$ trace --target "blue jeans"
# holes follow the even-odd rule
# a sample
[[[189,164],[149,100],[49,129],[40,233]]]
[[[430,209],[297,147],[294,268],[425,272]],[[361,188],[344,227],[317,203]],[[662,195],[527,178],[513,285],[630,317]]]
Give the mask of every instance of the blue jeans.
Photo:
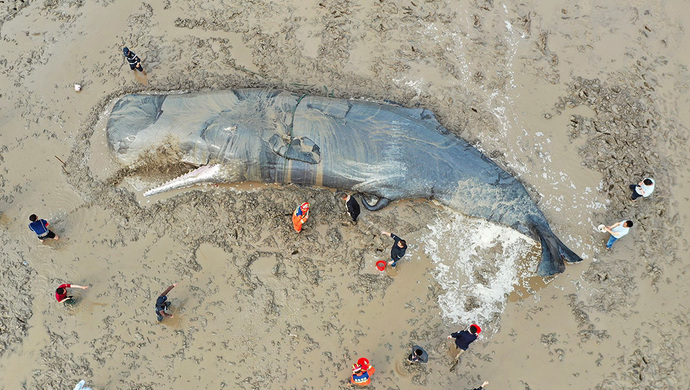
[[[607,248],[611,248],[611,247],[615,241],[616,242],[619,239],[612,235],[611,235],[606,245]]]

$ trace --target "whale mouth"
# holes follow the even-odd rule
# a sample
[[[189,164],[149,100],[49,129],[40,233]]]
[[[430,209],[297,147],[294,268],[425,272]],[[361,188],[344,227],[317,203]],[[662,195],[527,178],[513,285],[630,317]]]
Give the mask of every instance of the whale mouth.
[[[230,163],[202,165],[186,173],[155,187],[148,190],[143,195],[147,197],[173,190],[208,184],[212,184],[233,183],[246,181],[244,174],[246,168],[242,162],[235,161]]]
[[[217,164],[210,165],[203,165],[185,174],[175,178],[161,185],[144,192],[143,196],[147,197],[172,190],[177,189],[185,188],[201,184],[205,184],[214,183],[222,179],[221,170],[221,165]]]
[[[120,168],[114,173],[110,174],[104,178],[109,186],[117,186],[123,182],[135,177],[153,183],[158,182],[182,175],[199,166],[200,165],[186,160],[178,142],[167,138],[164,143],[156,148],[149,149],[142,153],[132,162]]]

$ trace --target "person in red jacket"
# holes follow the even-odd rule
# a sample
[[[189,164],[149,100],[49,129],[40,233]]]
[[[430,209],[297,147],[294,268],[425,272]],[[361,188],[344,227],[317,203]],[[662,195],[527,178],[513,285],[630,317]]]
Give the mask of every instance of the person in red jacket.
[[[56,299],[59,303],[63,303],[71,304],[75,303],[73,296],[69,295],[68,288],[77,288],[86,290],[89,286],[83,286],[72,284],[61,284],[56,290],[55,295]]]

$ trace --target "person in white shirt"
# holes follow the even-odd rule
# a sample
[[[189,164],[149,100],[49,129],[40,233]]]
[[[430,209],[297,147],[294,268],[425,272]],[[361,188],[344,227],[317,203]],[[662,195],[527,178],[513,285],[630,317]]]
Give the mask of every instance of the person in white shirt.
[[[645,178],[640,182],[636,185],[634,184],[629,186],[632,191],[631,200],[635,200],[640,197],[645,197],[645,198],[650,196],[654,190],[655,184],[654,180],[651,178]]]
[[[622,237],[629,233],[629,229],[633,226],[633,222],[629,220],[624,220],[613,225],[604,227],[605,231],[609,232],[611,235],[606,245],[606,250],[610,249],[614,242],[615,242]]]

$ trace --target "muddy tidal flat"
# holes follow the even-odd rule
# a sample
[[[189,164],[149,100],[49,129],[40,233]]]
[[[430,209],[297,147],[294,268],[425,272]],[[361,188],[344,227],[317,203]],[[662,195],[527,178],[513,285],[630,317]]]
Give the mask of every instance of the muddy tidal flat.
[[[547,1],[504,3],[493,1],[258,1],[0,0],[0,280],[0,389],[71,389],[83,378],[92,389],[348,389],[352,363],[364,355],[375,367],[371,389],[473,389],[488,379],[487,389],[689,389],[690,263],[688,132],[690,99],[689,4],[681,0],[663,2],[615,1],[599,4]],[[115,159],[104,137],[108,113],[116,99],[124,94],[210,91],[231,88],[285,89],[296,93],[385,102],[432,110],[444,127],[471,143],[523,182],[559,237],[584,260],[554,277],[534,278],[540,245],[506,228],[465,217],[429,200],[401,200],[377,212],[364,211],[357,225],[350,224],[334,189],[251,183],[202,187],[146,198],[141,193],[190,169],[171,149],[127,167]],[[481,324],[483,333],[451,372],[454,353],[447,335],[473,322]],[[390,230],[409,241],[408,253],[395,270],[377,271],[375,262],[387,258],[392,240],[379,232]],[[597,232],[595,226],[631,219],[635,227],[609,251],[603,249],[609,234]],[[41,243],[27,227],[31,213],[47,219],[60,240]],[[91,286],[75,292],[79,304],[67,308],[55,301],[55,288],[63,282]],[[173,316],[158,324],[154,310],[155,298],[173,282],[179,285],[169,293]],[[289,214],[304,200],[312,204],[310,221],[299,235],[292,230]],[[628,185],[653,176],[657,188],[650,198],[631,201]],[[429,363],[415,367],[403,362],[412,345],[422,345],[429,353]],[[140,56],[146,75],[130,70],[122,54],[124,45]]]

